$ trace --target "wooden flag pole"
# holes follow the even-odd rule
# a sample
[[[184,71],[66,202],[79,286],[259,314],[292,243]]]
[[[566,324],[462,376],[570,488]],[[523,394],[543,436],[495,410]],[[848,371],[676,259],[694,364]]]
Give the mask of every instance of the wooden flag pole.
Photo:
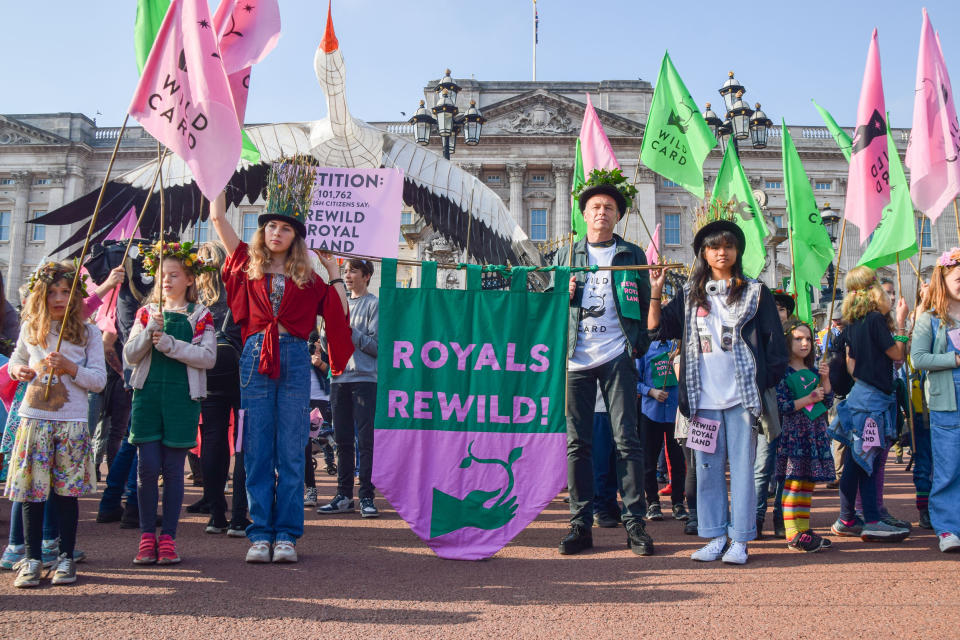
[[[157,274],[158,279],[154,286],[160,286],[160,293],[158,303],[159,312],[162,314],[163,310],[163,290],[162,286],[163,274],[163,267],[164,229],[164,217],[165,201],[163,180],[162,173],[162,165],[158,169],[158,173],[160,184],[160,247]],[[158,141],[158,159],[162,160],[163,156],[162,145]]]
[[[77,263],[82,265],[87,253],[96,222],[105,194],[106,187],[109,181],[122,138],[124,134],[130,117],[128,112],[118,133],[117,139],[108,164],[106,172],[92,215],[84,243]],[[66,309],[69,311],[76,292],[77,285],[80,280],[79,270],[75,275],[69,294]],[[60,328],[55,350],[59,352],[62,344],[64,327],[67,323],[63,322]],[[54,376],[50,374],[44,389],[44,400],[49,399],[49,393]]]
[[[565,385],[564,392],[565,396],[564,400],[565,410],[565,416],[570,416],[569,397],[569,359],[573,354],[567,354],[564,364],[565,364]],[[569,234],[569,245],[568,268],[573,266],[573,256],[574,234],[572,230]],[[565,344],[569,343],[567,333],[564,337]],[[568,309],[572,300],[572,295],[568,299]],[[555,287],[557,284],[555,281]]]
[[[953,209],[954,209],[956,225],[958,238],[958,242],[960,242],[960,211],[958,211],[958,207],[956,197],[953,201]]]
[[[901,269],[899,253],[898,251],[896,254],[897,263],[896,261],[897,281],[897,296],[898,298],[902,297],[902,284]]]

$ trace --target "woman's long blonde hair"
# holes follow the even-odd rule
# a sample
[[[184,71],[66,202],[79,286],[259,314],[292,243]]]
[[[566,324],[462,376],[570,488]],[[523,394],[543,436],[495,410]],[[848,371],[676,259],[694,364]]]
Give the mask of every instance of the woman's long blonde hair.
[[[887,315],[890,308],[890,302],[886,293],[881,287],[873,269],[865,266],[856,266],[847,273],[844,283],[848,293],[844,298],[842,308],[843,320],[848,325],[853,323],[874,311]],[[888,316],[888,325],[890,321]]]
[[[21,316],[21,328],[26,331],[26,340],[29,344],[45,346],[52,321],[47,308],[47,298],[50,286],[61,281],[65,281],[68,287],[72,285],[72,281],[66,277],[72,273],[76,273],[76,266],[71,262],[59,262],[52,279],[36,278],[33,288],[26,299]],[[84,312],[84,300],[78,283],[77,288],[63,319],[63,340],[73,344],[82,346],[86,345],[88,334]]]
[[[951,300],[945,281],[945,276],[952,270],[960,267],[960,265],[942,266],[936,265],[932,273],[929,287],[917,312],[928,310],[947,326],[952,326],[956,324],[949,314],[949,304]]]
[[[208,307],[219,301],[223,287],[221,270],[226,259],[226,251],[220,244],[213,242],[206,242],[201,245],[197,252],[198,256],[207,264],[216,267],[216,271],[205,271],[196,276],[196,284],[201,302]]]
[[[284,274],[288,277],[301,289],[312,281],[314,275],[305,240],[296,234],[288,250],[284,266]],[[248,253],[249,257],[247,273],[251,280],[263,279],[265,271],[265,267],[271,262],[271,254],[265,243],[264,234],[264,228],[260,226],[255,233],[249,245]]]
[[[198,299],[198,291],[197,282],[198,278],[191,269],[186,266],[183,261],[176,257],[172,256],[167,256],[162,259],[164,263],[171,261],[179,263],[186,274],[194,276],[194,283],[188,286],[186,292],[185,298],[188,303],[195,303]],[[162,283],[158,276],[159,270],[157,276],[154,276],[154,284],[150,294],[145,303],[151,303],[156,304],[160,302],[163,293],[162,288]]]

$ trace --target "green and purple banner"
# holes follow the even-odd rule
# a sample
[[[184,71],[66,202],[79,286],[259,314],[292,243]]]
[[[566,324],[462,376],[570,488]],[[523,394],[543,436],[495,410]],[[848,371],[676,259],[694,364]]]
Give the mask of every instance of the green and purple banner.
[[[564,399],[568,297],[566,287],[545,294],[527,291],[527,268],[513,267],[509,291],[481,291],[481,266],[468,265],[466,290],[436,289],[436,263],[423,263],[421,288],[396,288],[396,260],[383,260],[380,295],[381,320],[378,341],[378,387],[373,482],[412,529],[442,558],[476,560],[490,557],[520,533],[566,485],[566,433]],[[558,282],[569,281],[568,268],[558,268]]]

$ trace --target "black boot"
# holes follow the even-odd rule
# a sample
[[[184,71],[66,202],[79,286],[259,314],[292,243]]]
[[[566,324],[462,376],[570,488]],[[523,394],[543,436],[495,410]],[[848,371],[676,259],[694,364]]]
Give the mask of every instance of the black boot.
[[[572,555],[593,547],[592,536],[589,528],[579,524],[571,524],[568,534],[560,541],[559,548],[560,555]]]
[[[786,533],[783,516],[783,512],[774,511],[774,531],[776,536],[780,538],[786,538]]]
[[[756,519],[756,539],[759,540],[763,538],[763,532],[764,518],[758,516]]]
[[[627,534],[627,547],[634,553],[638,555],[647,556],[654,554],[654,542],[650,535],[646,532],[644,524],[642,520],[635,520],[626,524]]]

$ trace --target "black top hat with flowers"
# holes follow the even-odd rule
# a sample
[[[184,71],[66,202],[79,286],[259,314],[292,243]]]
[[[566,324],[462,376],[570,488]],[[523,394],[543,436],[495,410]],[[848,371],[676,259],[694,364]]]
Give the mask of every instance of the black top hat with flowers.
[[[632,204],[632,200],[637,192],[637,188],[628,182],[619,168],[614,170],[596,169],[592,170],[584,183],[575,189],[572,194],[578,201],[581,212],[586,211],[586,203],[592,196],[600,194],[609,195],[616,201],[620,217],[626,214]]]
[[[745,236],[742,230],[736,222],[736,215],[733,201],[724,203],[718,200],[714,200],[708,203],[704,202],[694,210],[695,224],[695,234],[692,247],[696,256],[699,254],[704,241],[708,236],[725,231],[732,233],[735,239],[738,252],[738,257],[742,257],[745,249]]]

